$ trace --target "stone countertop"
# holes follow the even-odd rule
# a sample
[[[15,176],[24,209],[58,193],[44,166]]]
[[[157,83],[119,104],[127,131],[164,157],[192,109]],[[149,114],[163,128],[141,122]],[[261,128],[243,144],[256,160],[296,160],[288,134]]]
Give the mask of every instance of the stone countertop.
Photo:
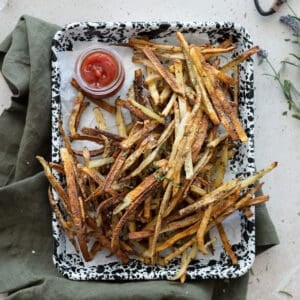
[[[300,202],[297,197],[300,193],[300,173],[297,169],[300,165],[300,152],[297,143],[300,139],[300,121],[282,113],[287,110],[287,104],[277,83],[272,78],[264,75],[271,72],[266,64],[258,65],[256,60],[255,65],[256,136],[256,163],[258,170],[272,161],[278,161],[280,166],[269,175],[265,177],[264,193],[270,195],[270,200],[267,205],[279,235],[281,244],[257,256],[251,274],[248,291],[248,300],[262,299],[266,300],[281,299],[297,299],[300,295],[300,288],[296,281],[300,276],[300,237],[299,233],[300,219]],[[285,40],[292,37],[290,32],[286,26],[279,22],[279,17],[290,12],[286,4],[277,13],[268,17],[263,17],[258,14],[252,1],[226,0],[222,1],[214,0],[206,1],[154,0],[142,3],[136,0],[118,0],[102,1],[92,0],[84,2],[76,0],[53,1],[39,0],[8,0],[8,4],[0,13],[0,40],[2,41],[13,28],[21,15],[27,14],[61,25],[76,21],[226,21],[232,21],[240,24],[245,27],[250,34],[255,44],[268,51],[271,62],[278,68],[282,60],[286,59],[291,51],[297,51],[296,46]],[[0,74],[0,113],[9,106],[10,92]],[[300,14],[300,2],[296,0],[290,0],[289,5]],[[286,75],[299,81],[299,72],[287,71]],[[273,4],[273,0],[261,1],[262,6],[267,8]]]

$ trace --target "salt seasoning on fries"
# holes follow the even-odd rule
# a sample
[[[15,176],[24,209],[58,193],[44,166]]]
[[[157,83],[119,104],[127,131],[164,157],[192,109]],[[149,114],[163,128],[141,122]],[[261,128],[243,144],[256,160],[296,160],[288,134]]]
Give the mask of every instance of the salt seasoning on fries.
[[[228,162],[234,154],[236,142],[247,143],[248,138],[238,116],[238,65],[260,49],[255,46],[223,65],[217,55],[232,52],[236,47],[229,38],[217,46],[207,45],[190,45],[183,35],[177,32],[178,45],[159,44],[148,40],[130,38],[127,45],[134,49],[132,61],[141,65],[135,72],[133,85],[124,99],[116,98],[116,106],[106,105],[104,100],[89,99],[73,79],[72,84],[78,91],[68,124],[69,131],[68,136],[59,125],[64,144],[61,151],[62,164],[47,163],[42,157],[37,156],[52,187],[49,191],[49,200],[58,221],[77,251],[81,252],[86,261],[92,260],[104,247],[117,256],[122,263],[128,263],[130,256],[150,265],[166,265],[176,257],[181,257],[181,265],[177,274],[170,279],[185,282],[187,268],[200,251],[203,255],[210,255],[210,245],[215,242],[216,237],[209,238],[211,228],[216,227],[225,250],[233,265],[239,263],[222,224],[225,218],[239,210],[247,217],[252,216],[251,206],[267,201],[269,196],[255,197],[255,192],[262,186],[256,182],[277,166],[276,162],[246,178],[236,178],[228,181],[224,180]],[[93,110],[97,128],[79,127],[79,121],[90,100],[96,106]],[[97,150],[72,150],[72,141],[77,139],[93,141],[100,145]],[[108,133],[101,109],[108,111],[116,120],[118,133]],[[51,170],[58,172],[66,179],[66,186],[61,185],[52,174]],[[132,124],[126,124],[122,112],[125,108],[131,115]],[[53,190],[61,204],[54,202]]]

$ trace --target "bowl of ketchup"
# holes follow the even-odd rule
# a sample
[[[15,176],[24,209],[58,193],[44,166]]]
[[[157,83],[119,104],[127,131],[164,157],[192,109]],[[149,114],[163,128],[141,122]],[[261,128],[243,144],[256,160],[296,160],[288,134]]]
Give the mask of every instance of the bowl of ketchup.
[[[125,73],[121,58],[115,50],[109,47],[95,45],[84,50],[78,57],[75,66],[75,78],[81,89],[89,96],[99,99],[112,96],[118,92],[124,81]]]

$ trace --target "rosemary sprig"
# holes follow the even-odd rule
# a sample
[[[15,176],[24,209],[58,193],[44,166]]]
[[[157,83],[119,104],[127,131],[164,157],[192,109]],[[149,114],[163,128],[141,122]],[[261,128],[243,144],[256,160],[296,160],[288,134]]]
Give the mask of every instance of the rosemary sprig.
[[[261,50],[257,55],[261,58],[260,63],[264,61],[268,64],[273,74],[265,74],[272,77],[279,83],[279,84],[284,96],[287,101],[288,105],[288,109],[293,112],[291,116],[299,120],[300,120],[300,92],[294,83],[288,78],[282,78],[282,71],[286,66],[295,67],[300,69],[300,18],[296,14],[294,10],[289,6],[292,15],[281,16],[280,21],[286,25],[291,29],[292,33],[297,39],[291,42],[297,45],[297,53],[289,53],[293,60],[294,61],[282,60],[279,70],[276,70],[268,58],[268,54],[265,50]],[[286,110],[283,114],[284,115],[288,114]]]

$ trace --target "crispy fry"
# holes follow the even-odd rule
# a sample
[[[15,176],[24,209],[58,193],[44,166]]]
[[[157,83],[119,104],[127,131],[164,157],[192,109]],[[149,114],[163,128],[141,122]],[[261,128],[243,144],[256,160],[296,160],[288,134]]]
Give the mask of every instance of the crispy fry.
[[[116,210],[114,210],[114,214],[116,214],[118,210],[119,211],[124,209],[123,208],[128,206],[129,202],[129,206],[125,212],[120,219],[118,223],[115,227],[112,234],[111,246],[112,250],[117,249],[119,242],[119,236],[122,229],[124,225],[130,216],[136,209],[145,199],[148,195],[147,194],[152,192],[160,183],[155,178],[155,181],[153,181],[154,176],[153,176],[145,178],[150,181],[150,185],[147,181],[144,181],[144,185],[145,183],[147,184],[147,188],[141,191],[141,187],[137,190],[136,191],[137,187],[132,193],[127,194],[123,201],[122,205]]]
[[[171,196],[172,187],[172,183],[169,183],[166,189],[162,200],[160,206],[157,216],[154,232],[153,236],[152,237],[150,245],[150,249],[151,263],[154,264],[156,263],[155,254],[156,250],[156,246],[161,227],[163,216]]]
[[[117,177],[126,159],[128,152],[126,151],[120,151],[120,153],[119,154],[106,177],[104,184],[104,191],[109,191],[113,182]]]
[[[116,207],[113,212],[114,214],[118,214],[120,212],[125,209],[138,199],[148,192],[148,191],[152,189],[154,184],[158,181],[156,177],[154,175],[150,175],[143,180],[140,185],[139,185],[133,190],[128,193],[124,198],[121,204]]]
[[[208,225],[212,210],[213,205],[209,205],[207,209],[205,210],[199,227],[197,231],[197,244],[199,251],[206,255],[208,254],[206,247],[205,249],[204,240],[206,232],[207,225]]]
[[[133,99],[129,98],[128,101],[131,105],[140,110],[145,115],[149,118],[153,119],[162,124],[166,123],[165,122],[164,118],[161,117],[150,109],[140,104]]]
[[[240,64],[242,62],[247,59],[251,56],[259,51],[259,47],[257,46],[255,46],[251,48],[235,58],[223,66],[221,67],[221,71],[225,72],[229,70],[234,68],[235,66]]]
[[[182,254],[185,250],[196,242],[196,237],[193,237],[187,242],[175,250],[175,251],[164,258],[164,263],[167,264],[173,259],[178,256]]]
[[[233,265],[236,265],[238,262],[237,258],[231,247],[230,243],[229,242],[223,226],[222,223],[219,223],[217,226],[218,231],[222,241],[224,247],[231,260]]]
[[[49,165],[44,158],[40,156],[36,156],[36,158],[40,163],[42,166],[44,170],[45,175],[53,188],[57,193],[59,197],[60,198],[65,210],[70,214],[70,208],[69,199],[67,194],[63,188],[57,180],[52,173],[50,168]]]
[[[84,222],[81,215],[81,209],[80,204],[78,200],[79,199],[74,170],[74,165],[72,161],[72,156],[68,152],[66,148],[60,148],[60,152],[63,163],[66,176],[66,181],[69,199],[69,206],[77,238],[83,257],[88,261],[91,259],[88,249],[85,235]]]
[[[83,127],[82,130],[83,133],[89,136],[97,137],[100,138],[103,136],[104,136],[117,142],[119,142],[123,141],[123,137],[120,136],[116,134],[114,134],[108,131],[96,128],[93,128]]]
[[[181,279],[181,283],[184,283],[185,279],[185,276],[184,276],[188,267],[188,266],[193,259],[195,259],[198,253],[197,244],[195,243],[193,243],[192,248],[189,253],[188,251],[187,253],[187,249],[182,256],[181,268],[180,269],[175,276],[170,279],[173,280]]]
[[[135,107],[127,101],[123,100],[119,98],[118,98],[116,102],[117,105],[123,107],[127,109],[136,117],[141,120],[146,120],[150,118],[146,115],[139,109]]]
[[[96,143],[102,145],[104,144],[104,138],[99,135],[100,136],[96,136],[85,134],[75,134],[77,135],[73,136],[72,140],[80,140],[85,141],[83,140],[95,142]]]
[[[197,210],[201,209],[201,208],[217,201],[228,196],[234,192],[240,185],[238,178],[224,183],[220,186],[211,192],[206,194],[193,204],[186,207],[180,210],[179,213],[182,215],[186,215]]]
[[[104,150],[105,149],[103,147],[99,149],[89,150],[88,149],[90,157],[93,157],[98,156],[102,154],[103,154]],[[83,152],[82,150],[78,150],[72,149],[72,153],[74,153],[74,154],[79,156],[83,156]]]
[[[161,244],[159,244],[156,248],[156,252],[160,252],[170,247],[179,240],[180,240],[188,236],[192,235],[196,233],[198,228],[200,224],[200,221],[198,221],[198,222],[194,224],[186,229],[176,234]]]
[[[173,91],[178,94],[183,95],[184,91],[180,89],[173,75],[161,64],[159,60],[155,55],[150,48],[146,46],[142,48],[143,52],[152,63],[158,72],[166,81],[170,86]]]
[[[143,95],[142,90],[143,92],[143,78],[142,71],[141,69],[137,69],[136,71],[135,69],[134,90],[135,100],[142,105],[146,106],[146,101],[144,96]]]
[[[62,214],[54,199],[51,189],[50,187],[48,190],[48,195],[50,204],[56,216],[58,221],[62,228],[66,233],[72,244],[78,253],[79,250],[75,240],[75,236],[70,227],[64,219]]]

